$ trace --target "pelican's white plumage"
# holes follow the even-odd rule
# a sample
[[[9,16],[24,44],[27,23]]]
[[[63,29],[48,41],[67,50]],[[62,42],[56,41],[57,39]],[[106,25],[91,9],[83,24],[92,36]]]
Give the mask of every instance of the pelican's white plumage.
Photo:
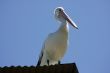
[[[50,65],[58,64],[64,55],[66,51],[68,44],[68,31],[69,33],[68,22],[70,24],[77,29],[78,29],[76,25],[65,12],[63,8],[64,7],[57,7],[54,12],[55,16],[55,17],[61,24],[59,28],[56,32],[49,34],[43,45],[41,53],[39,59],[37,66]]]

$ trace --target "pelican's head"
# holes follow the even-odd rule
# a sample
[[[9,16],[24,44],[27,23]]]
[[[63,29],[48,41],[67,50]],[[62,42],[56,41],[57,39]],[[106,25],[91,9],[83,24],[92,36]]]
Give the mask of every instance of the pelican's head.
[[[63,8],[64,7],[57,7],[55,10],[55,18],[61,22],[66,22],[66,21],[70,24],[77,29],[78,29],[77,25],[75,24],[65,12]]]

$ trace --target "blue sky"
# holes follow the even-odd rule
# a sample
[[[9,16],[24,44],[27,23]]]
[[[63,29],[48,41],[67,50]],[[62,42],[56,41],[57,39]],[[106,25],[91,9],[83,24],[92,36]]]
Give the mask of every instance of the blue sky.
[[[110,27],[110,1],[108,0],[53,0],[24,0],[0,0],[0,66],[9,66],[13,65],[16,66],[20,65],[22,66],[26,65],[28,66],[32,65],[36,65],[42,46],[42,45],[48,34],[53,32],[57,30],[60,25],[55,19],[54,16],[54,12],[53,12],[56,7],[61,6],[65,9],[66,12],[71,18],[78,26],[80,30],[73,29],[70,25],[69,40],[69,44],[68,49],[64,57],[61,61],[63,63],[71,63],[75,62],[76,63],[80,73],[110,73]]]

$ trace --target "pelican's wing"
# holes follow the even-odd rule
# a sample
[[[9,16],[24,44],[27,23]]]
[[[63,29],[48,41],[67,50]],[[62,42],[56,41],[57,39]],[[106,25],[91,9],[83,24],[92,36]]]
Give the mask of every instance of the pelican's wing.
[[[43,55],[43,51],[41,51],[39,58],[37,65],[38,66],[40,66]]]
[[[45,64],[45,61],[42,61],[46,59],[46,55],[44,55],[45,48],[45,44],[52,35],[54,33],[50,33],[44,43],[41,51],[37,65],[38,66],[40,66],[42,64],[40,63]]]
[[[44,44],[41,51],[39,58],[37,65],[38,66],[40,66],[44,53],[44,51],[43,53],[45,46],[45,42]]]

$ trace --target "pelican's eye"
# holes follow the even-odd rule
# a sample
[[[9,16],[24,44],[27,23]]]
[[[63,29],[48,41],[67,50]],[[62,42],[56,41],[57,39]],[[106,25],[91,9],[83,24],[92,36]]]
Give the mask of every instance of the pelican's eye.
[[[62,9],[59,9],[59,11],[62,11]]]

